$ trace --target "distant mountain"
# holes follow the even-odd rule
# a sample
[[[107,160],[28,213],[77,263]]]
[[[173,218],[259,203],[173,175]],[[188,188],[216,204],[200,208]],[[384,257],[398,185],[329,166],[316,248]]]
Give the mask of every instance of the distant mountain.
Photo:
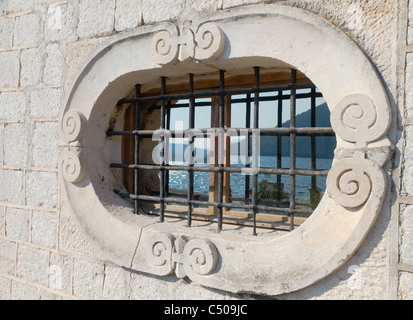
[[[335,137],[316,137],[316,152],[317,158],[333,159],[334,155],[334,151],[336,146],[336,141]],[[260,136],[260,154],[263,156],[277,156],[277,136]],[[316,106],[316,127],[331,127],[330,118],[330,112],[326,103]],[[311,157],[311,137],[297,137],[296,148],[297,157],[303,158],[307,158]],[[311,110],[309,110],[296,116],[296,127],[311,127]],[[290,136],[283,136],[281,146],[282,156],[287,157],[290,155]],[[185,151],[188,146],[187,144],[173,143],[169,144],[172,157],[172,160],[175,160],[175,150]],[[207,161],[209,149],[195,148],[195,151],[198,157],[203,155]],[[290,121],[285,121],[282,126],[287,128],[290,127]],[[241,149],[236,146],[230,150],[236,152]],[[232,145],[235,145],[239,142],[233,142]]]
[[[316,137],[316,152],[317,158],[323,158],[330,159],[334,157],[334,152],[336,145],[336,141],[335,137]],[[277,136],[262,136],[260,142],[261,155],[266,156],[276,156],[277,152]],[[331,127],[330,116],[330,112],[326,103],[316,106],[316,127]],[[296,148],[297,157],[307,158],[311,157],[311,137],[297,137]],[[309,110],[296,116],[296,127],[311,127],[311,110]],[[290,136],[283,136],[281,148],[283,156],[290,156]],[[283,123],[282,127],[290,127],[290,120]]]

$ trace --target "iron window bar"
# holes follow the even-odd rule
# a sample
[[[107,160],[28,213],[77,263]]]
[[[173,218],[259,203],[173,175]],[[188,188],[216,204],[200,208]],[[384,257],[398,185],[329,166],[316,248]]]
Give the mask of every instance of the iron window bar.
[[[159,218],[161,223],[165,221],[165,203],[187,205],[187,225],[192,226],[193,205],[217,207],[217,216],[210,218],[217,220],[218,231],[222,231],[223,219],[223,208],[232,209],[238,208],[252,211],[253,235],[257,235],[256,217],[258,212],[281,212],[290,216],[290,230],[294,230],[294,217],[295,213],[311,214],[312,210],[296,208],[296,175],[311,176],[311,189],[316,188],[316,177],[328,175],[328,170],[319,170],[316,166],[316,136],[336,136],[331,128],[316,127],[315,119],[316,97],[322,97],[321,93],[317,92],[314,84],[308,83],[300,84],[296,83],[297,70],[291,69],[291,82],[285,85],[265,86],[260,86],[260,67],[254,67],[254,84],[252,88],[232,89],[225,89],[225,71],[220,70],[219,79],[219,90],[211,90],[194,92],[194,79],[193,74],[189,74],[189,89],[187,94],[166,94],[166,77],[161,77],[161,94],[156,96],[141,97],[141,84],[136,84],[136,98],[119,100],[118,105],[134,103],[135,109],[135,118],[134,131],[108,131],[107,136],[134,136],[134,164],[114,163],[110,164],[111,168],[133,169],[135,173],[133,194],[116,191],[121,197],[134,200],[134,213],[138,213],[140,201],[159,203]],[[161,115],[160,130],[168,130],[171,137],[189,135],[189,143],[194,143],[193,129],[207,137],[211,128],[195,129],[195,111],[197,106],[210,105],[210,103],[196,102],[196,98],[215,97],[219,97],[219,129],[225,133],[235,129],[238,134],[242,130],[246,130],[248,134],[248,141],[254,130],[259,129],[260,135],[277,135],[277,168],[258,167],[252,177],[252,186],[251,203],[248,205],[249,191],[249,176],[245,176],[245,203],[223,202],[223,173],[242,173],[243,167],[226,167],[221,160],[218,166],[211,167],[194,166],[194,154],[190,152],[189,165],[169,165],[165,159],[165,149],[169,146],[165,138],[162,134],[159,141],[162,146],[160,154],[160,165],[139,164],[139,138],[152,136],[157,130],[146,130],[140,128],[140,112],[141,104],[145,102],[156,101],[160,102]],[[281,183],[281,175],[290,175],[290,199],[288,208],[262,205],[258,204],[258,174],[272,174],[277,175],[278,187]],[[194,172],[218,172],[218,193],[217,201],[203,201],[194,199]],[[240,95],[245,94],[247,98],[239,98],[231,99],[231,103],[246,103],[246,128],[225,128],[225,96],[230,95]],[[169,171],[188,171],[188,190],[187,199],[166,196],[168,192]],[[159,170],[160,186],[159,196],[145,195],[139,195],[139,174],[140,170]],[[258,122],[260,101],[278,101],[277,109],[278,119],[277,128],[259,128]],[[309,136],[311,140],[311,169],[296,169],[296,142],[297,136]],[[311,98],[311,127],[302,128],[296,128],[296,100],[302,98]],[[188,107],[189,113],[188,130],[170,130],[170,116],[166,119],[166,115],[174,107]],[[281,168],[282,153],[281,148],[282,136],[290,136],[290,168]],[[282,127],[283,100],[290,99],[290,128]],[[249,142],[248,158],[252,151],[253,161],[257,159],[258,155],[257,149],[251,150],[251,146]],[[170,100],[185,100],[190,102],[172,105]],[[253,125],[250,129],[251,111],[251,102],[253,102]],[[267,96],[260,96],[260,93],[277,92],[277,95]],[[296,93],[301,89],[311,89],[310,93]],[[257,148],[257,143],[253,143],[253,147]],[[288,89],[291,94],[284,94]],[[219,145],[223,148],[223,140]],[[251,166],[247,163],[244,168]]]

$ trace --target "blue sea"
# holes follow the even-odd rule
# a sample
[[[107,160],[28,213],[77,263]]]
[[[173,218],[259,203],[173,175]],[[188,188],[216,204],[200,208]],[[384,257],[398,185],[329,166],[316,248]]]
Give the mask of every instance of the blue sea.
[[[247,176],[240,173],[231,173],[230,178],[230,183],[231,197],[236,198],[244,198],[245,192],[245,179],[251,179],[251,176]],[[169,176],[169,190],[172,191],[172,189],[186,191],[188,187],[188,173],[181,171],[170,171]],[[311,177],[296,175],[296,199],[310,199],[309,189],[311,185]],[[194,193],[208,194],[209,188],[209,172],[194,172]],[[260,156],[260,167],[277,167],[277,158],[272,156]],[[296,165],[297,169],[311,169],[311,159],[307,158],[296,158]],[[317,158],[317,169],[330,169],[332,164],[332,159],[323,159]],[[284,192],[290,192],[290,175],[282,175],[281,182],[284,186]],[[258,174],[259,183],[265,179],[271,182],[277,182],[277,175]],[[317,187],[324,193],[326,182],[326,176],[317,177]],[[231,166],[243,166],[241,159],[237,156],[231,156]],[[290,168],[290,157],[282,157],[282,168]],[[170,165],[181,163],[169,162]],[[253,183],[250,180],[250,189]],[[204,166],[209,164],[203,164]]]

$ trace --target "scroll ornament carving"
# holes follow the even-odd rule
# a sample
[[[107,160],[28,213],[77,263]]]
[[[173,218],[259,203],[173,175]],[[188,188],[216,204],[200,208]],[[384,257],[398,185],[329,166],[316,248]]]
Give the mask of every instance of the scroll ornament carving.
[[[164,234],[157,234],[150,241],[150,248],[148,258],[148,262],[153,266],[158,268],[161,273],[166,274],[174,272],[178,277],[183,278],[187,277],[191,278],[191,275],[207,275],[214,271],[218,258],[217,248],[209,241],[200,239],[195,239],[187,241],[187,239],[183,237],[179,237],[175,240],[172,235]]]
[[[59,161],[63,178],[67,181],[71,183],[77,183],[83,180],[85,176],[85,170],[80,157],[81,150],[76,151],[71,151],[67,145],[65,150],[61,153]],[[83,136],[86,119],[82,113],[75,110],[69,110],[64,116],[61,125],[62,138],[69,143],[73,143],[79,141]]]
[[[213,23],[209,22],[199,26],[194,33],[186,24],[180,29],[168,30],[162,30],[155,35],[152,45],[154,61],[159,64],[164,65],[171,63],[183,62],[192,58],[200,60],[216,59],[223,51],[225,42],[225,38],[223,33],[218,26]]]
[[[377,108],[372,100],[368,96],[360,94],[353,94],[346,97],[339,102],[333,110],[331,116],[332,127],[338,136],[347,142],[354,143],[356,148],[344,158],[335,161],[329,172],[327,179],[327,190],[331,197],[338,203],[344,207],[356,209],[363,206],[368,200],[372,193],[374,184],[385,184],[382,167],[374,161],[367,158],[368,148],[368,144],[378,139],[386,134],[388,124],[385,119],[378,116]]]
[[[60,157],[60,165],[62,172],[63,178],[67,181],[73,183],[77,183],[83,180],[85,176],[85,171],[84,167],[81,162],[81,159],[77,153],[73,151],[65,150]]]
[[[79,140],[83,137],[84,129],[84,125],[86,121],[85,117],[82,113],[75,110],[70,110],[64,115],[63,120],[61,126],[62,131],[65,140],[69,142],[73,142]]]

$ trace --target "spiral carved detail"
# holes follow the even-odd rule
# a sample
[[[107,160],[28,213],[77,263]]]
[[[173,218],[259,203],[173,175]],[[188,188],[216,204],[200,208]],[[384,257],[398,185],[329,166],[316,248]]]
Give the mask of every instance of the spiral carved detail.
[[[210,242],[203,240],[196,239],[188,242],[185,247],[183,253],[185,259],[184,262],[184,267],[187,273],[193,272],[200,275],[206,275],[212,272],[216,266],[217,258],[217,251],[214,245]]]
[[[170,235],[162,234],[158,234],[152,238],[151,243],[149,258],[149,262],[154,266],[171,268],[170,265],[170,258],[172,253],[173,241],[172,237]]]
[[[365,204],[365,203],[369,198],[372,191],[373,181],[375,181],[374,183],[381,183],[376,181],[379,178],[379,173],[381,169],[372,161],[367,159],[363,159],[359,157],[354,157],[352,158],[345,158],[337,161],[330,170],[327,179],[327,189],[331,197],[337,202],[344,207],[351,208],[357,208]]]
[[[332,111],[331,118],[331,123],[337,135],[346,141],[354,143],[359,147],[366,147],[367,143],[377,140],[386,133],[388,125],[388,120],[384,117],[380,118],[378,115],[377,109],[372,99],[365,95],[361,94],[353,94],[347,96],[338,103]]]
[[[163,30],[157,33],[154,38],[152,43],[153,57],[154,61],[161,65],[186,61],[192,58],[199,60],[205,60],[218,57],[223,51],[225,40],[223,32],[213,23],[209,22],[201,25],[195,33],[189,28],[188,24],[183,24],[180,32],[176,31]]]
[[[213,58],[217,58],[221,54],[224,47],[224,43],[225,39],[223,33],[215,24],[211,23],[205,23],[199,27],[195,35],[195,40],[197,44],[195,58],[199,60],[204,60]]]
[[[170,271],[174,271],[177,276],[181,278],[193,275],[206,275],[212,272],[216,265],[218,258],[218,253],[216,247],[209,241],[198,239],[194,239],[187,242],[182,236],[175,239],[170,235],[166,234],[158,234],[151,239],[148,261],[154,267],[162,268],[165,275]]]
[[[155,38],[154,36],[152,47],[153,47],[153,58],[155,62],[162,65],[170,63],[176,60],[178,55],[178,45],[176,41],[176,35],[171,35],[170,31],[163,30],[156,34]]]
[[[73,183],[77,183],[83,180],[85,175],[85,171],[82,165],[78,154],[72,151],[66,151],[61,154],[60,161],[61,168],[63,177],[66,181]]]
[[[64,115],[62,123],[62,131],[65,139],[69,142],[77,141],[78,140],[82,138],[84,129],[84,123],[86,122],[85,118],[83,114],[77,111],[71,110],[73,111],[69,111]]]

